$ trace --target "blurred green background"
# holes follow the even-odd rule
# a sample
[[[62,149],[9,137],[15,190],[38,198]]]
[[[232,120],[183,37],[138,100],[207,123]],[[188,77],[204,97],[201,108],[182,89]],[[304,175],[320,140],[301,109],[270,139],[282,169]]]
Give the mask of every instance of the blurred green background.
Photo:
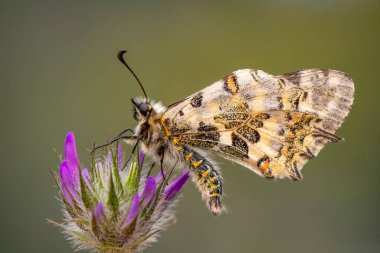
[[[48,167],[56,168],[58,163],[52,147],[62,152],[65,135],[70,130],[75,132],[81,162],[88,164],[90,143],[95,139],[100,143],[127,127],[136,125],[130,114],[130,98],[141,94],[133,78],[116,59],[116,52],[125,46],[129,51],[127,58],[144,83],[149,96],[167,105],[189,95],[239,68],[257,68],[273,74],[278,74],[311,67],[338,69],[351,75],[356,84],[356,96],[352,111],[338,134],[347,141],[328,145],[315,160],[310,161],[303,170],[304,180],[296,183],[288,180],[266,181],[244,168],[218,158],[224,173],[226,198],[225,202],[231,210],[230,214],[214,218],[204,205],[198,192],[189,182],[178,207],[178,221],[147,252],[380,252],[380,188],[379,135],[380,113],[379,98],[380,44],[380,1],[333,0],[307,1],[264,0],[254,1],[172,1],[0,1],[0,24],[1,28],[0,51],[1,172],[0,179],[0,252],[73,252],[57,228],[47,224],[46,218],[61,220],[61,213]]]

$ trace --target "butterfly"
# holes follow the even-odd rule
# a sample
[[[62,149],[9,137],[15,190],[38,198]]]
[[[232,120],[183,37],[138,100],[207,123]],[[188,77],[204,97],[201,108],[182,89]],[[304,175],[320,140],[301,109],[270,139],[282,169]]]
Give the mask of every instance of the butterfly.
[[[133,107],[133,116],[137,123],[132,135],[127,138],[131,140],[156,161],[162,164],[171,164],[176,160],[179,167],[190,169],[194,184],[198,187],[207,206],[213,214],[220,214],[224,209],[222,201],[223,191],[223,179],[219,168],[209,157],[213,153],[246,167],[259,175],[268,179],[279,178],[288,178],[294,180],[302,180],[301,170],[305,163],[316,156],[327,142],[337,142],[343,139],[334,134],[348,114],[353,103],[354,91],[353,81],[347,74],[335,70],[307,69],[280,75],[272,75],[260,70],[248,69],[237,70],[200,91],[167,107],[148,98],[143,86],[133,71],[126,63],[123,57],[126,50],[121,50],[118,55],[120,60],[132,73],[140,85],[145,96],[132,99]]]

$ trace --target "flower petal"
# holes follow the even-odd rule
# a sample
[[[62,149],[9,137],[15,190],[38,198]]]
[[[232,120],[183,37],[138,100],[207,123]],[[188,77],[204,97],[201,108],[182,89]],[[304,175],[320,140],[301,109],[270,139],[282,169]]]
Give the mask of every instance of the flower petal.
[[[79,166],[79,162],[76,149],[76,144],[74,134],[71,132],[69,132],[66,137],[65,144],[65,154],[64,152],[65,161],[67,161],[67,163],[72,172],[71,173],[73,177],[73,179],[78,181],[79,178],[77,177],[79,176],[78,172]]]
[[[189,171],[186,171],[180,176],[171,182],[166,188],[164,192],[164,199],[168,201],[173,200],[176,195],[182,188],[188,179],[189,177]]]
[[[87,168],[84,168],[82,171],[82,176],[87,186],[90,190],[93,190],[91,182],[91,177]]]
[[[91,222],[92,226],[92,230],[97,237],[100,238],[102,237],[103,233],[105,230],[105,226],[107,222],[107,219],[105,215],[104,208],[102,202],[99,202],[95,207],[92,212],[92,217]]]
[[[142,194],[141,193],[141,198],[143,201],[142,205],[142,209],[146,207],[152,199],[156,192],[157,186],[156,181],[154,177],[148,177],[146,181],[145,187]]]
[[[66,161],[61,163],[60,168],[61,187],[65,200],[69,203],[72,208],[74,208],[74,204],[72,200],[72,196],[73,197],[77,200],[78,200],[78,196],[75,183],[71,172],[72,172],[68,165]]]
[[[106,222],[106,217],[104,212],[104,208],[102,202],[99,202],[94,209],[93,214],[94,219],[97,226],[100,226]]]
[[[131,223],[136,220],[139,212],[139,198],[138,193],[136,193],[133,200],[128,214],[123,224],[122,229],[123,230],[125,230]]]

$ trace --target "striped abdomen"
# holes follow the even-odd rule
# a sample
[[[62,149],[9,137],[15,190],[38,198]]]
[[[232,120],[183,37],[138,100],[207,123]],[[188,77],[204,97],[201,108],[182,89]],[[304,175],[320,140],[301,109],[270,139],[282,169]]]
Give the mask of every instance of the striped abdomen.
[[[182,147],[182,152],[184,159],[188,165],[192,174],[192,178],[194,182],[198,187],[202,194],[202,196],[211,212],[214,214],[218,214],[223,211],[222,200],[222,178],[216,166],[209,161],[203,156],[197,152],[185,146]]]

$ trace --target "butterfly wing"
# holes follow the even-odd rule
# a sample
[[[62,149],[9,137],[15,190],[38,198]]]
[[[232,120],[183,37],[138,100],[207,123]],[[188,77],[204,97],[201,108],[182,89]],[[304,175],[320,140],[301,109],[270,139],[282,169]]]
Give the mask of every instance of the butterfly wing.
[[[271,75],[259,70],[246,69],[235,72],[187,98],[168,107],[163,116],[169,131],[178,143],[201,149],[213,151],[225,158],[239,163],[268,178],[279,178],[288,177],[299,181],[302,177],[299,171],[307,161],[316,156],[326,143],[342,140],[334,134],[340,126],[347,115],[353,102],[354,88],[352,79],[342,72],[331,70],[309,69],[276,76]]]

